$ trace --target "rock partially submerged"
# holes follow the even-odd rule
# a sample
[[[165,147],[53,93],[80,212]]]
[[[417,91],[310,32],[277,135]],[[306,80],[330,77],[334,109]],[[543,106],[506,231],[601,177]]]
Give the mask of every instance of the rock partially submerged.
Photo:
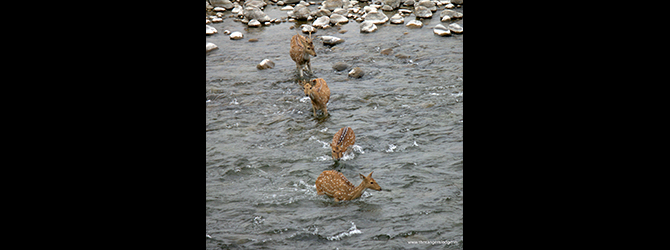
[[[463,27],[456,23],[451,23],[448,27],[449,30],[454,33],[459,34],[463,33]]]
[[[377,30],[377,26],[371,21],[365,21],[361,23],[360,28],[360,32],[368,33],[373,32]]]
[[[245,7],[243,10],[243,14],[246,19],[250,20],[255,19],[260,22],[266,22],[271,20],[271,18],[261,10],[257,7],[253,6],[248,6],[250,7]]]
[[[418,5],[420,6],[416,6],[414,12],[417,17],[424,18],[430,18],[432,17],[432,13],[429,9],[424,6]]]
[[[336,45],[341,43],[344,42],[344,39],[333,36],[323,36],[319,37],[322,39],[324,45]]]
[[[349,65],[343,62],[339,62],[335,63],[332,67],[334,70],[338,71],[342,71],[348,68],[349,66]]]
[[[437,24],[433,29],[434,34],[436,34],[440,36],[450,36],[451,34],[450,30],[441,24]]]
[[[338,14],[332,14],[330,17],[330,23],[334,25],[335,25],[343,23],[348,23],[348,18],[342,15]]]
[[[268,59],[264,59],[264,60],[260,62],[257,66],[257,68],[261,70],[265,69],[272,68],[275,66],[274,62]]]
[[[409,21],[406,25],[406,27],[413,28],[420,28],[424,25],[423,24],[421,21],[417,20],[413,20]]]
[[[375,24],[383,24],[390,19],[384,14],[376,10],[373,10],[373,11],[366,13],[363,17],[365,21],[370,21]]]
[[[217,47],[214,43],[207,42],[209,43],[206,43],[206,52],[209,52],[213,50],[218,49],[218,45]]]
[[[238,40],[243,38],[243,34],[241,32],[237,31],[233,32],[229,36],[231,40]]]
[[[355,78],[359,78],[363,76],[364,74],[364,72],[358,67],[354,67],[348,74],[348,76]]]
[[[217,33],[219,32],[213,27],[209,25],[206,25],[206,35],[211,35]]]
[[[303,33],[314,33],[316,32],[316,28],[312,27],[313,26],[306,24],[304,24],[300,26]]]
[[[397,13],[390,18],[390,23],[393,24],[403,24],[404,22],[404,18],[398,13]]]
[[[327,16],[321,16],[314,21],[312,25],[314,27],[322,28],[324,29],[330,27],[330,18]]]

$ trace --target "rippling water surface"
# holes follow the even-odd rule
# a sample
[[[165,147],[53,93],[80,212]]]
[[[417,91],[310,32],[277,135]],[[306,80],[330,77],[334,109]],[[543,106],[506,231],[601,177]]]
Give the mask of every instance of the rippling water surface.
[[[233,20],[227,10],[224,22],[210,25],[219,30],[219,34],[206,37],[206,41],[214,43],[220,48],[206,55],[206,136],[206,242],[208,249],[245,248],[295,249],[318,248],[334,249],[365,248],[463,248],[463,35],[440,37],[432,34],[432,27],[439,23],[440,6],[432,19],[424,20],[424,28],[416,29],[386,23],[370,34],[359,33],[359,23],[352,20],[340,28],[348,31],[341,35],[336,27],[320,30],[312,36],[332,35],[345,39],[344,43],[334,46],[325,46],[316,38],[315,45],[318,56],[312,59],[313,76],[325,79],[332,93],[328,107],[330,117],[313,117],[310,102],[297,82],[295,64],[288,55],[290,38],[299,31],[288,27],[303,24],[287,22],[253,29]],[[360,184],[359,173],[366,175],[371,172],[384,191],[367,190],[360,199],[336,203],[332,198],[316,195],[315,180],[323,170],[339,170],[355,185]],[[347,125],[355,131],[356,139],[353,153],[338,162],[332,161],[329,145],[336,130]],[[278,6],[268,5],[265,11],[272,19],[287,15]],[[244,40],[231,40],[221,32],[227,30],[244,32]],[[259,70],[254,66],[266,58],[275,62],[274,69]],[[365,75],[358,79],[347,77],[348,70],[357,66],[364,70]],[[340,61],[351,65],[347,70],[338,72],[332,69],[332,65]],[[391,55],[382,55],[380,51],[392,47]],[[443,241],[433,245],[421,241]],[[416,17],[405,17],[405,24]],[[395,12],[383,12],[391,18]],[[249,38],[256,38],[259,42],[249,42]]]

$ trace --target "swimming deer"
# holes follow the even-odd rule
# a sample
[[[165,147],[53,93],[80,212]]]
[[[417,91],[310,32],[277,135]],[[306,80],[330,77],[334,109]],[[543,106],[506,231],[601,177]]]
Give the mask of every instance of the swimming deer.
[[[349,127],[343,127],[335,134],[331,143],[332,156],[334,160],[339,160],[343,155],[349,147],[353,146],[355,142],[355,135],[353,130]]]
[[[312,42],[311,31],[309,34],[309,39],[299,34],[294,35],[291,39],[290,46],[290,56],[296,64],[297,69],[300,73],[300,77],[303,78],[303,69],[306,64],[310,74],[312,74],[312,70],[310,62],[310,55],[316,57],[317,55],[314,49],[314,46]]]
[[[328,86],[325,80],[321,78],[311,80],[311,82],[303,81],[303,85],[305,96],[309,96],[311,100],[313,111],[314,116],[316,116],[316,110],[318,109],[323,111],[324,115],[328,116],[327,108],[327,104],[329,100],[330,96],[330,91]],[[312,83],[310,86],[310,82]]]
[[[359,198],[367,187],[374,190],[381,191],[382,189],[371,176],[373,172],[366,176],[359,174],[362,181],[358,186],[354,186],[343,174],[334,170],[326,170],[321,173],[316,180],[316,185],[317,195],[321,195],[325,194],[333,198],[337,201],[351,200]]]

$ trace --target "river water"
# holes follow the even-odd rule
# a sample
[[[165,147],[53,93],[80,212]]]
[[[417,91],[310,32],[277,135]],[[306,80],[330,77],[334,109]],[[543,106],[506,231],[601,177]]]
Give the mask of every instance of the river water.
[[[423,20],[424,28],[416,29],[388,23],[378,26],[378,31],[368,34],[359,32],[360,23],[351,20],[339,29],[348,31],[341,35],[336,27],[320,29],[313,36],[330,35],[342,38],[346,41],[335,46],[325,46],[315,37],[314,42],[318,57],[312,58],[313,78],[324,78],[331,90],[327,117],[313,117],[311,103],[298,83],[295,64],[289,56],[290,38],[299,32],[298,26],[306,22],[288,22],[255,28],[234,21],[229,10],[223,23],[210,24],[220,32],[205,38],[220,48],[206,54],[206,249],[251,248],[282,249],[348,249],[415,248],[458,249],[463,247],[463,34],[441,37],[433,34],[432,27],[439,23],[440,6],[432,19]],[[324,170],[339,170],[355,185],[360,184],[359,173],[366,175],[373,171],[373,176],[383,191],[366,190],[360,199],[337,203],[332,198],[316,195],[315,180]],[[353,153],[338,162],[332,161],[329,144],[337,130],[345,126],[351,127],[357,135]],[[267,5],[265,11],[272,19],[287,15],[279,6]],[[356,65],[366,73],[361,79],[349,78],[347,72]],[[276,63],[273,69],[258,70],[255,65],[267,58]],[[223,30],[240,31],[246,36],[241,40],[230,40]],[[337,61],[351,65],[348,69],[340,72],[331,69]],[[392,47],[392,54],[385,55],[379,52]],[[405,18],[405,23],[416,18],[413,14]],[[396,11],[384,13],[390,18]],[[255,37],[259,42],[248,42]],[[454,9],[463,13],[463,7]]]

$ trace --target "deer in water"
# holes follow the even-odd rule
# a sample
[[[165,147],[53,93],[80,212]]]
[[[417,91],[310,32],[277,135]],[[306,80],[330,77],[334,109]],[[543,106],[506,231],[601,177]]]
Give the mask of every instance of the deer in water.
[[[313,113],[316,118],[316,110],[318,109],[323,111],[324,115],[328,116],[327,108],[327,104],[329,100],[330,96],[330,91],[328,86],[325,80],[321,78],[311,80],[311,82],[303,81],[303,86],[305,95],[310,97],[313,108]],[[310,86],[310,82],[312,83]]]
[[[309,39],[299,34],[294,35],[291,39],[290,46],[290,56],[296,64],[297,69],[300,73],[300,77],[303,78],[303,69],[306,64],[310,74],[312,74],[312,70],[310,62],[310,55],[316,57],[317,55],[314,49],[314,46],[312,41],[311,32],[309,34]]]
[[[355,142],[355,135],[353,130],[349,127],[343,127],[335,134],[331,143],[332,156],[334,160],[339,160],[343,155],[349,147],[353,146]]]
[[[325,194],[333,198],[337,201],[352,200],[360,197],[365,189],[368,188],[375,190],[380,191],[383,190],[371,176],[373,172],[366,176],[359,174],[362,181],[358,186],[354,186],[342,173],[334,170],[326,170],[321,173],[316,180],[316,185],[317,195],[321,195]]]

